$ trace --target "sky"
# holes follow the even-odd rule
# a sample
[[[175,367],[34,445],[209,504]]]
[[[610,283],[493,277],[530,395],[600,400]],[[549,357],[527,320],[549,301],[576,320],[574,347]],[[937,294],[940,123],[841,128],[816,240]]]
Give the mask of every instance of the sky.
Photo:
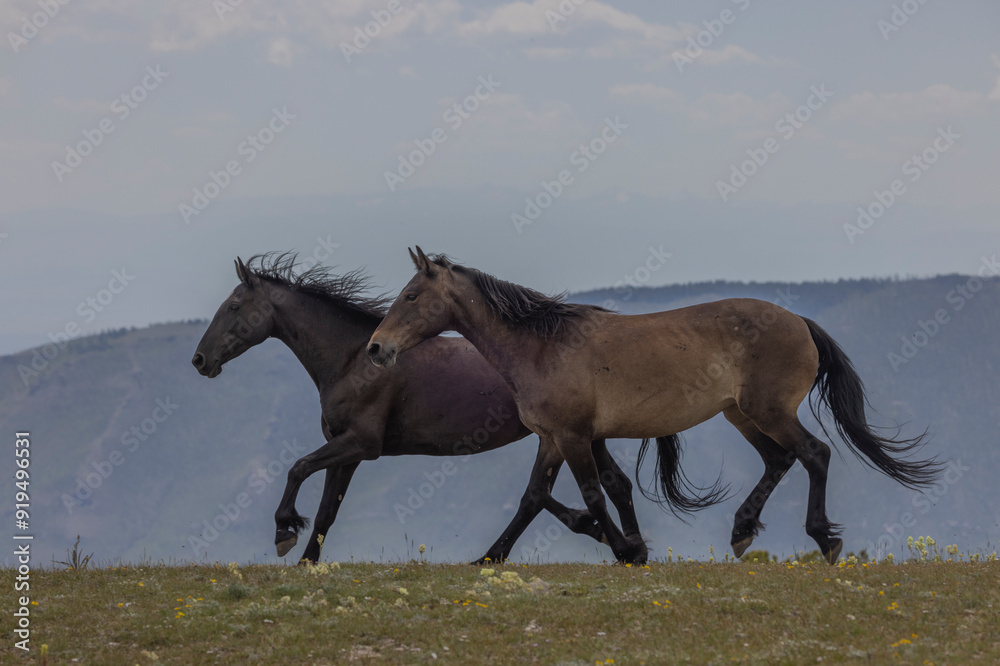
[[[169,3],[133,0],[13,0],[0,4],[0,152],[0,281],[5,309],[0,355],[35,347],[62,331],[80,333],[211,315],[236,283],[231,261],[269,250],[297,250],[305,261],[370,271],[377,286],[394,293],[413,273],[405,248],[415,244],[545,292],[585,290],[632,280],[649,286],[715,279],[796,281],[974,272],[1000,249],[1000,5],[988,0],[807,3],[734,0],[667,2],[400,0],[179,0]]]

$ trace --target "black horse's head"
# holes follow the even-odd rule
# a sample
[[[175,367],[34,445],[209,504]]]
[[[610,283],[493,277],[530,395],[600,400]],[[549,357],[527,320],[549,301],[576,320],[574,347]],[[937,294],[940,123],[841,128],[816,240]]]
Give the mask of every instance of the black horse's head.
[[[242,259],[236,258],[236,270],[240,283],[221,305],[201,340],[192,359],[192,363],[202,376],[213,378],[221,373],[223,364],[237,357],[250,348],[266,340],[272,333],[274,326],[274,305],[262,280],[245,266]]]

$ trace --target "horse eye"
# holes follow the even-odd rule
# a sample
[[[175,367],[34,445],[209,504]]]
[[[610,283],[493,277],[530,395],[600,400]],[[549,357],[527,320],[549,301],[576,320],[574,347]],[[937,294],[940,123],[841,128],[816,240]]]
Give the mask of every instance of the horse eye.
[[[411,293],[410,293],[405,296],[405,301],[410,302],[414,302],[417,298],[417,294]]]
[[[235,311],[239,310],[239,304],[235,303],[233,303],[229,305],[228,309],[231,311]]]

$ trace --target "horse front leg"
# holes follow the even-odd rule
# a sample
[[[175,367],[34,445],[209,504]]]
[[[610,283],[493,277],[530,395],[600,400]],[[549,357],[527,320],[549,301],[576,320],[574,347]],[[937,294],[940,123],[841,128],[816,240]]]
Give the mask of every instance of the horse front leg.
[[[767,500],[796,460],[794,452],[784,449],[774,440],[759,430],[756,425],[735,406],[724,410],[725,416],[741,433],[760,455],[765,465],[765,470],[762,477],[736,512],[731,538],[731,544],[735,557],[740,558],[747,550],[764,526],[760,519],[761,513]]]
[[[618,511],[623,532],[626,537],[641,535],[632,498],[632,484],[628,476],[618,465],[607,449],[606,440],[602,439],[593,441],[592,449],[596,464],[600,472],[601,483],[609,498]]]
[[[334,437],[321,447],[296,461],[288,471],[286,484],[283,495],[275,514],[276,531],[275,542],[278,556],[282,557],[297,544],[297,533],[309,522],[295,510],[295,502],[301,485],[309,476],[322,469],[337,468],[347,465],[356,465],[365,460],[374,460],[380,456],[380,440],[372,438],[361,438],[353,433],[347,432]]]
[[[353,475],[360,463],[356,463],[338,468],[327,468],[326,477],[322,499],[313,526],[313,530],[299,564],[315,563],[319,561],[322,546],[327,534],[337,515],[338,511]]]
[[[569,434],[555,439],[556,444],[571,470],[577,482],[591,516],[600,526],[618,561],[625,563],[646,563],[647,549],[639,533],[625,537],[613,521],[608,512],[597,463],[592,452],[590,441]]]
[[[569,529],[576,533],[588,535],[599,541],[603,541],[603,532],[587,511],[567,508],[552,497],[551,491],[563,462],[562,456],[555,447],[540,440],[538,453],[529,478],[529,483],[522,497],[517,511],[513,519],[501,535],[482,558],[473,563],[482,564],[487,561],[502,562],[507,560],[515,542],[543,509],[547,509]]]

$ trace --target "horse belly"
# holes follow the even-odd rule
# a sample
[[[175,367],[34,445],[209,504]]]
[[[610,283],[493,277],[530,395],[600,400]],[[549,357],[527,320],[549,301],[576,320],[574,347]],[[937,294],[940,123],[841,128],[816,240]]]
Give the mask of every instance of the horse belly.
[[[663,436],[689,429],[713,417],[733,402],[732,391],[714,389],[700,392],[688,385],[680,386],[641,387],[632,391],[615,390],[610,393],[607,399],[597,403],[594,438],[639,438]]]
[[[510,393],[499,380],[482,382],[471,381],[466,377],[464,382],[448,381],[450,377],[445,376],[403,396],[394,424],[390,431],[396,442],[386,442],[384,455],[415,454],[441,456],[466,455],[498,448],[524,437],[528,432],[518,417],[516,406]]]
[[[596,437],[647,437],[668,435],[688,429],[711,418],[734,402],[737,388],[741,381],[741,370],[723,340],[713,331],[698,330],[699,326],[647,326],[645,331],[634,331],[628,340],[609,341],[609,348],[629,348],[634,351],[626,357],[610,358],[600,365],[607,371],[595,373],[596,407]]]

